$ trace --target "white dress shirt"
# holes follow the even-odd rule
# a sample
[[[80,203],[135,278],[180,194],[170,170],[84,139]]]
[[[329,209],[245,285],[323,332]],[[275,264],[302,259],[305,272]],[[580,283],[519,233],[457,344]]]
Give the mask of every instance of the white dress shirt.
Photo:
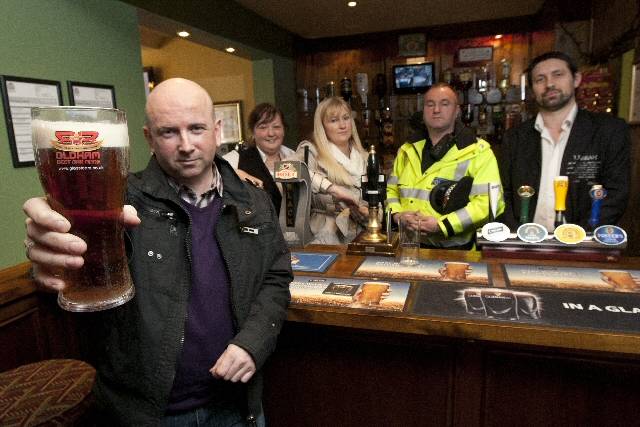
[[[562,124],[560,136],[557,141],[554,141],[550,134],[549,130],[545,125],[541,114],[538,113],[535,123],[535,129],[541,134],[541,171],[537,204],[534,216],[534,222],[542,225],[550,232],[554,230],[555,210],[554,178],[560,175],[562,160],[563,156],[578,109],[577,104],[572,107]]]

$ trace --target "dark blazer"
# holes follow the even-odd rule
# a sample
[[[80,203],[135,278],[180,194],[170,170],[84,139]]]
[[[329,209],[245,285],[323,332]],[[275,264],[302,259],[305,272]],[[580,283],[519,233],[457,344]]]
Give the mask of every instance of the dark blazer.
[[[607,191],[607,197],[603,200],[600,224],[616,224],[624,213],[628,199],[630,172],[630,137],[628,125],[621,119],[584,110],[579,110],[574,121],[561,164],[561,175],[569,176],[569,184],[566,215],[567,221],[587,228],[591,208],[590,187],[595,184],[602,184]],[[504,187],[505,210],[501,220],[513,230],[519,224],[520,200],[516,192],[521,185],[529,185],[537,191],[530,201],[529,219],[532,220],[536,209],[541,173],[541,135],[534,127],[535,117],[506,132],[500,158],[501,179]]]
[[[239,157],[238,168],[263,181],[263,189],[269,194],[276,211],[276,215],[279,215],[281,204],[282,196],[270,172],[262,159],[258,150],[255,146],[251,146],[239,151]]]

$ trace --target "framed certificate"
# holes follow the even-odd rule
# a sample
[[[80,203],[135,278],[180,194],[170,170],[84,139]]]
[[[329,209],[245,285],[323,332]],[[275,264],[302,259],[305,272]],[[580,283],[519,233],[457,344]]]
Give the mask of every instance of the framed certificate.
[[[493,46],[480,46],[478,47],[468,47],[460,48],[457,53],[455,57],[455,63],[459,65],[466,65],[468,66],[481,64],[492,61],[493,55]]]
[[[221,103],[214,103],[216,118],[222,120],[222,131],[221,142],[222,144],[231,143],[237,143],[243,140],[243,133],[241,101],[231,101],[233,102]]]
[[[629,113],[628,122],[631,124],[640,124],[640,63],[633,64],[632,71],[631,87],[630,98]]]
[[[3,105],[13,163],[14,167],[34,166],[34,155],[32,143],[31,118],[31,107],[62,106],[62,96],[60,82],[47,80],[9,76],[0,76]]]
[[[78,106],[83,106],[109,108],[117,108],[116,104],[115,91],[115,86],[98,84],[69,81],[67,83],[70,102],[71,105]]]

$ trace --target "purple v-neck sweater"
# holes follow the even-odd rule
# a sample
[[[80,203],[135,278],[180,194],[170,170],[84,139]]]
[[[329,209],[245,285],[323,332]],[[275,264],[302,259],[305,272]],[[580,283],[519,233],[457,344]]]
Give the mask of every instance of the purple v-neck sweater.
[[[237,401],[239,391],[238,386],[229,382],[214,379],[209,371],[223,352],[234,335],[230,298],[230,288],[228,274],[215,235],[215,229],[222,210],[222,197],[216,197],[207,207],[199,208],[183,201],[182,206],[190,213],[192,221],[191,249],[192,259],[191,284],[182,352],[177,362],[176,375],[169,400],[168,412],[176,412],[193,409],[214,402]]]

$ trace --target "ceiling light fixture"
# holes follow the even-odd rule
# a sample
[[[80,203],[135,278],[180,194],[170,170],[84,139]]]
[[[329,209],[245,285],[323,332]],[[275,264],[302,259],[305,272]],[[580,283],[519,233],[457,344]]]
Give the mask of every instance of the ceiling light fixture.
[[[186,31],[182,30],[182,31],[177,32],[177,35],[183,38],[189,37],[190,35],[190,33]]]
[[[225,51],[229,53],[231,53],[235,52],[235,48],[231,47],[227,47],[226,49],[225,47]]]
[[[501,34],[497,34],[499,35],[495,35],[495,39],[500,39],[504,36]]]
[[[357,2],[355,1],[350,1],[346,4],[350,7],[355,7],[357,4]]]

